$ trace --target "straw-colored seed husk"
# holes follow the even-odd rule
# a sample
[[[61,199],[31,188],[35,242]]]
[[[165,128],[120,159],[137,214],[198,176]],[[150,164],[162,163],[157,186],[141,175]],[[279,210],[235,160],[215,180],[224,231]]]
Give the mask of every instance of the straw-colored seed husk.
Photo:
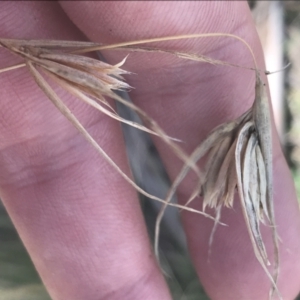
[[[281,300],[277,285],[277,279],[279,271],[278,237],[276,230],[272,194],[272,149],[270,111],[265,86],[256,67],[255,101],[252,108],[235,120],[221,125],[214,130],[189,157],[175,142],[177,140],[171,138],[143,111],[131,103],[127,102],[113,92],[114,90],[131,88],[123,79],[121,75],[130,73],[121,68],[126,59],[114,66],[82,55],[82,53],[105,49],[126,49],[130,51],[157,52],[167,53],[186,59],[214,64],[233,65],[228,63],[215,60],[201,55],[191,54],[153,48],[137,46],[141,44],[171,40],[198,38],[218,37],[222,36],[236,39],[244,43],[254,58],[251,48],[245,41],[238,37],[230,34],[214,33],[210,34],[197,34],[160,38],[109,45],[102,45],[88,42],[50,41],[35,41],[0,39],[0,46],[25,59],[25,63],[1,70],[6,71],[20,67],[27,66],[31,74],[39,86],[58,109],[82,134],[88,141],[136,190],[150,198],[165,203],[157,219],[155,251],[158,256],[158,238],[160,221],[167,206],[173,206],[193,212],[199,213],[214,220],[215,222],[209,242],[210,246],[213,242],[213,235],[220,221],[222,207],[232,207],[236,188],[239,193],[242,210],[255,254],[272,283],[271,297],[275,289]],[[165,200],[156,197],[147,193],[133,182],[110,158],[90,135],[54,91],[41,73],[46,75],[72,94],[100,111],[117,120],[160,137],[179,157],[184,162],[184,166],[173,183]],[[170,202],[177,188],[191,168],[198,175],[198,183],[184,207]],[[274,272],[272,277],[267,267],[269,262],[260,230],[260,223],[267,220],[272,228],[275,253]],[[126,105],[137,112],[147,126],[141,125],[121,118],[104,97],[109,97]],[[215,219],[202,211],[197,211],[187,206],[199,194],[203,195],[203,210],[208,207],[217,209]],[[208,153],[208,159],[203,173],[198,169],[197,162]]]

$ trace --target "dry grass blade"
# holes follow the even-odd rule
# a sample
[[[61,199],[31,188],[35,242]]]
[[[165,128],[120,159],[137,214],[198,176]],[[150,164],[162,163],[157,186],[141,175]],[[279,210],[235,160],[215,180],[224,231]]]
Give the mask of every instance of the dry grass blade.
[[[242,120],[248,120],[250,111],[248,111],[239,118],[237,120],[226,123],[221,125],[214,129],[211,133],[193,152],[190,157],[191,161],[196,164],[201,158],[205,156],[208,151],[212,148],[221,140],[225,137],[229,135],[236,127],[238,123]],[[169,201],[173,197],[175,193],[177,188],[189,171],[190,167],[188,165],[184,165],[174,181],[169,191],[167,198]],[[204,180],[202,175],[200,182],[202,186]],[[200,190],[196,188],[196,190]],[[191,193],[195,194],[195,192]]]
[[[216,186],[215,193],[219,193],[219,196],[215,195],[213,196],[216,197],[222,197],[221,203],[222,201],[226,207],[231,207],[233,206],[233,202],[234,194],[236,186],[236,177],[235,166],[234,155],[236,146],[236,142],[237,141],[233,142],[229,150],[226,155],[221,167],[219,171],[218,178],[217,178],[215,186]]]
[[[21,64],[14,65],[9,67],[4,68],[0,70],[0,73],[2,73],[13,70],[27,66],[26,65],[25,63],[21,63]]]
[[[205,207],[209,204],[211,207],[216,208],[218,203],[217,204],[218,197],[215,196],[217,191],[218,194],[222,191],[216,185],[217,180],[222,164],[231,145],[232,136],[226,136],[221,142],[214,147],[211,151],[212,154],[207,164],[207,168],[205,176],[205,180],[202,186],[202,192],[204,196],[203,205],[203,210],[205,210]]]
[[[190,158],[195,164],[207,153],[206,171],[200,184],[198,184],[193,192],[192,197],[199,194],[200,187],[204,198],[203,203],[203,209],[207,206],[216,209],[216,219],[208,245],[211,246],[216,228],[220,218],[222,205],[232,207],[234,199],[235,188],[238,188],[242,210],[255,255],[270,280],[272,284],[270,298],[275,290],[281,300],[282,299],[277,287],[277,281],[279,270],[278,238],[275,223],[272,194],[272,153],[271,130],[270,113],[264,85],[257,71],[256,78],[254,106],[241,117],[234,121],[221,125],[212,132],[192,154]],[[264,222],[263,214],[265,214],[273,231],[274,251],[274,272],[273,277],[267,267],[270,265],[260,229],[260,222]],[[169,202],[181,182],[187,175],[189,168],[185,165],[175,180],[165,201]],[[160,214],[156,225],[157,233],[162,216]],[[194,199],[190,198],[188,203]],[[209,247],[209,256],[211,250]]]
[[[122,81],[121,74],[128,73],[120,68],[126,59],[114,66],[89,58],[68,53],[71,50],[89,47],[90,43],[54,41],[45,42],[43,41],[35,41],[13,40],[0,39],[0,45],[25,59],[27,65],[36,82],[62,114],[69,120],[88,141],[117,171],[123,178],[139,192],[149,198],[164,203],[166,201],[148,193],[135,184],[111,159],[88,133],[71,112],[63,103],[41,75],[35,67],[39,67],[68,91],[77,96],[82,100],[117,120],[160,137],[173,149],[175,153],[199,175],[200,175],[198,168],[193,163],[189,161],[189,158],[156,123],[143,111],[133,104],[128,102],[113,92],[112,89],[123,89],[129,88],[129,85]],[[123,119],[117,115],[106,101],[103,96],[107,96],[126,105],[137,112],[142,118],[148,124],[149,128]],[[201,214],[214,220],[211,216],[200,211],[173,203],[166,203],[168,205],[192,212]],[[24,64],[21,64],[5,69],[5,71],[24,66]],[[111,110],[106,109],[97,102],[101,102]],[[62,49],[66,53],[61,53]]]
[[[271,292],[276,291],[281,300],[281,297],[277,287],[277,279],[279,271],[278,239],[276,229],[273,209],[272,188],[272,163],[271,132],[270,113],[264,85],[257,71],[256,79],[255,94],[255,99],[253,107],[245,117],[236,122],[236,127],[231,130],[231,147],[228,146],[228,137],[220,137],[214,147],[219,150],[215,152],[213,160],[208,160],[207,167],[208,171],[204,180],[203,187],[204,205],[217,209],[216,220],[217,222],[220,215],[220,205],[232,205],[233,201],[235,185],[238,187],[242,209],[249,234],[256,257],[272,282],[272,287]],[[263,240],[260,230],[260,224],[263,210],[269,220],[273,231],[273,236],[275,253],[274,264],[274,271],[273,278],[266,266],[270,265]],[[225,182],[224,177],[227,169],[229,177]],[[212,244],[212,237],[216,227],[215,224],[210,241]],[[226,182],[225,188],[219,183]],[[232,167],[234,161],[235,171],[235,175]],[[216,180],[217,173],[220,177]],[[232,147],[236,147],[233,153]],[[222,151],[227,148],[228,152]]]
[[[269,222],[271,222],[267,205],[267,194],[266,196],[267,188],[266,177],[265,166],[263,160],[263,159],[260,148],[259,146],[256,146],[256,150],[255,148],[256,154],[258,173],[258,177],[259,187],[260,191],[259,191],[262,207],[264,213],[267,217]]]
[[[256,192],[256,187],[254,191],[250,189],[251,173],[252,165],[257,163],[251,161],[251,152],[253,152],[257,141],[255,133],[251,133],[251,126],[248,130],[246,128],[244,136],[242,133],[241,144],[241,149],[245,144],[246,148],[245,151],[244,156],[241,160],[242,165],[241,168],[242,182],[243,202],[243,207],[248,218],[250,227],[251,229],[251,233],[254,237],[256,244],[261,256],[266,264],[268,265],[270,264],[267,258],[267,255],[262,238],[259,226],[259,219],[257,215],[256,207],[260,205],[257,202],[257,197],[255,196]],[[240,169],[240,166],[237,167]]]
[[[236,120],[223,124],[214,129],[210,135],[194,150],[189,159],[191,163],[195,165],[201,158],[205,156],[208,151],[222,139],[230,134],[242,120],[247,120],[250,116],[250,111],[248,111]],[[155,228],[155,238],[154,247],[156,256],[158,257],[158,240],[160,228],[160,224],[163,217],[165,211],[172,198],[175,194],[178,187],[189,171],[191,167],[185,163],[180,172],[175,179],[172,184],[165,200],[166,202],[162,207],[157,217]],[[201,176],[197,185],[185,205],[186,208],[192,200],[198,195],[199,195],[202,188],[203,180],[203,176]]]
[[[140,113],[143,113],[144,118],[152,119],[134,105],[125,101],[116,95],[112,90],[127,89],[131,87],[128,84],[118,79],[122,79],[119,74],[125,74],[130,73],[121,69],[120,68],[125,61],[125,59],[118,64],[113,66],[88,57],[84,57],[67,53],[60,54],[52,53],[47,48],[48,42],[43,48],[33,47],[34,43],[33,41],[29,42],[29,46],[24,42],[25,44],[20,43],[20,41],[14,41],[8,44],[7,40],[0,40],[0,44],[11,51],[29,60],[34,62],[45,70],[45,69],[57,76],[64,79],[71,85],[76,87],[88,94],[92,95],[95,99],[102,102],[106,105],[108,105],[103,96],[107,96],[121,102],[125,105],[129,106]],[[152,134],[159,136],[162,135],[142,125],[130,122],[123,119],[116,115],[114,118]],[[22,64],[8,68],[4,71],[17,67],[24,66]],[[165,134],[163,139],[173,139]],[[41,42],[37,42],[37,45],[41,45]],[[75,42],[71,44],[74,46]],[[108,107],[112,110],[111,106]]]
[[[191,155],[189,159],[190,163],[196,165],[197,161],[201,159],[218,140],[219,139],[225,136],[232,130],[235,128],[235,121],[233,122],[229,122],[228,124],[224,124],[216,128],[210,136],[198,147],[194,151]],[[158,241],[160,228],[160,224],[163,217],[165,211],[176,191],[178,187],[189,171],[191,167],[187,164],[184,165],[180,172],[175,179],[172,184],[169,191],[165,201],[167,202],[163,205],[158,215],[156,220],[155,231],[155,236],[154,247],[156,256],[158,257]],[[185,207],[199,194],[202,183],[202,175],[199,180],[199,183],[193,192],[186,204]]]
[[[99,71],[102,73],[97,73],[94,75],[104,74],[108,74],[116,76],[123,74],[130,74],[130,72],[124,70],[119,68],[125,63],[126,59],[125,57],[119,64],[115,65],[111,65],[107,63],[87,57],[71,54],[45,53],[38,56],[42,59],[45,59],[61,63],[77,68],[81,68],[87,72],[91,72],[91,70]],[[111,76],[109,79],[113,79]]]
[[[215,221],[210,235],[208,249],[208,262],[209,262],[211,254],[212,245],[214,236],[215,233],[219,222],[220,222],[222,206],[220,204],[217,208],[216,206],[216,212]]]
[[[245,202],[245,197],[243,189],[243,184],[241,160],[241,155],[242,149],[245,145],[247,141],[247,137],[249,134],[249,128],[251,131],[254,125],[253,122],[247,122],[241,130],[238,138],[235,156],[236,164],[237,182],[243,214],[245,219],[250,238],[254,251],[256,257],[259,262],[272,283],[272,290],[275,289],[279,295],[280,299],[282,299],[278,290],[277,285],[275,280],[270,273],[267,267],[269,264],[265,255],[261,253],[264,252],[264,246],[263,249],[259,249],[258,242],[253,231],[257,231],[256,224],[254,224],[254,229],[251,225],[253,225],[249,219],[253,219],[253,213],[247,209]],[[260,242],[262,237],[259,236]]]
[[[83,101],[101,112],[114,119],[118,121],[136,128],[154,135],[158,135],[157,133],[139,124],[132,121],[129,121],[121,117],[114,111],[112,112],[99,104],[97,101],[90,97],[89,97],[78,89],[69,83],[62,79],[55,77],[52,73],[48,72],[44,72],[49,76],[66,90]]]
[[[258,166],[256,154],[256,151],[255,151],[257,143],[257,138],[256,133],[252,133],[252,134],[248,143],[249,143],[250,146],[250,140],[251,140],[250,159],[249,187],[249,191],[254,207],[256,215],[257,220],[262,221],[261,214],[261,207],[262,207],[260,195],[259,191],[258,172]]]
[[[71,51],[75,49],[77,50],[80,49],[85,49],[88,47],[94,47],[96,43],[90,42],[83,41],[85,42],[77,41],[73,41],[51,40],[33,40],[11,39],[2,39],[1,37],[0,41],[0,45],[7,44],[14,44],[18,46],[21,46],[26,45],[32,47],[36,47],[44,49],[58,50]],[[102,44],[96,44],[99,46]]]
[[[72,113],[68,108],[62,101],[43,77],[38,71],[32,62],[28,61],[27,63],[30,71],[35,80],[39,86],[58,109],[74,126],[94,147],[118,172],[123,178],[139,192],[149,198],[160,202],[165,204],[165,201],[148,193],[142,189],[125,174],[119,167],[106,153],[90,135],[83,126]],[[203,215],[214,220],[214,218],[209,215],[199,211],[176,204],[171,203],[170,206],[171,206],[183,209]]]
[[[200,176],[200,172],[198,168],[174,141],[179,141],[169,137],[158,125],[158,124],[143,111],[132,103],[128,102],[113,92],[113,90],[130,88],[128,84],[122,81],[121,74],[127,74],[128,72],[120,69],[126,58],[118,64],[113,66],[88,57],[83,57],[68,52],[80,51],[96,44],[83,42],[47,41],[34,41],[18,40],[0,39],[0,45],[15,54],[25,59],[26,64],[21,64],[4,69],[6,71],[25,66],[27,65],[32,75],[39,86],[58,109],[88,141],[125,180],[139,192],[149,198],[160,202],[167,205],[200,214],[214,220],[212,216],[200,211],[174,203],[168,203],[164,200],[154,196],[148,193],[138,186],[120,169],[89,134],[82,125],[61,100],[36,68],[38,67],[62,87],[85,102],[102,112],[117,120],[139,129],[158,136],[169,145],[178,156],[181,159]],[[118,115],[105,99],[104,95],[122,103],[137,112],[148,125],[148,127],[123,119]],[[99,104],[104,104],[108,109]]]
[[[279,272],[279,240],[276,228],[274,208],[273,199],[273,183],[272,160],[272,144],[271,119],[269,106],[267,94],[265,85],[262,81],[259,72],[256,72],[256,93],[255,102],[253,107],[255,124],[262,156],[265,168],[266,182],[267,187],[266,192],[267,193],[266,200],[266,205],[271,226],[272,226],[274,249],[274,280],[276,283],[278,278]],[[272,295],[276,287],[273,287]]]
[[[88,45],[84,48],[81,42],[81,47],[78,47],[78,50],[73,51],[73,53],[83,53],[95,51],[108,50],[118,49],[126,47],[135,46],[135,48],[138,48],[138,45],[152,43],[156,43],[169,41],[173,41],[187,39],[211,38],[214,37],[225,37],[237,40],[244,44],[248,50],[251,54],[252,58],[253,58],[256,69],[257,69],[257,66],[254,54],[249,44],[245,40],[238,36],[233,34],[223,33],[207,33],[203,34],[191,34],[171,36],[162,37],[146,39],[138,40],[107,45],[99,44],[95,43],[92,45]]]
[[[192,34],[149,39],[108,45],[86,42],[58,41],[35,41],[0,39],[0,46],[4,47],[25,59],[31,73],[40,87],[54,104],[82,134],[97,151],[139,192],[152,199],[160,201],[163,205],[156,222],[155,247],[155,252],[158,257],[158,238],[160,225],[166,206],[172,206],[201,214],[214,220],[215,222],[209,242],[211,246],[216,228],[220,221],[221,210],[223,205],[233,207],[235,190],[238,188],[243,214],[255,255],[271,282],[272,286],[270,298],[275,290],[281,300],[277,285],[279,270],[278,236],[276,229],[272,195],[273,191],[272,180],[272,148],[270,110],[265,88],[260,76],[252,49],[244,40],[232,34],[216,33],[207,34]],[[131,88],[123,81],[122,74],[128,74],[121,67],[126,59],[114,66],[86,57],[77,55],[93,51],[126,49],[130,51],[135,51],[169,53],[183,59],[198,61],[218,65],[235,65],[193,53],[186,53],[140,46],[144,44],[187,39],[225,37],[235,39],[243,43],[251,54],[256,68],[244,67],[256,70],[255,100],[252,108],[235,120],[218,126],[189,157],[159,126],[154,120],[138,107],[115,94],[114,90]],[[183,167],[173,183],[165,200],[152,196],[139,187],[122,171],[100,147],[68,109],[39,72],[37,68],[42,70],[64,88],[83,101],[118,121],[122,122],[160,137],[184,163]],[[171,203],[171,199],[179,186],[191,169],[196,173],[198,182],[186,204],[182,205]],[[267,219],[273,230],[274,253],[274,272],[273,278],[267,267],[269,263],[260,230],[260,222],[264,222],[263,214]],[[122,103],[139,114],[146,125],[144,126],[122,119],[105,99],[106,96]],[[216,209],[216,218],[186,206],[202,191],[204,198],[203,205]],[[198,161],[208,154],[209,158],[203,175],[197,165]],[[6,71],[15,69],[26,65],[23,63],[0,70]]]
[[[128,50],[131,52],[137,52],[156,53],[160,53],[169,54],[185,60],[190,60],[198,62],[202,62],[211,64],[216,65],[230,66],[238,68],[253,70],[254,70],[254,68],[238,65],[231,63],[218,60],[212,58],[204,55],[200,55],[195,53],[188,53],[176,51],[166,50],[161,49],[157,48],[143,47],[138,47],[127,46],[123,47],[113,49],[115,50]]]
[[[81,71],[77,69],[74,74],[74,70],[68,69],[68,65],[63,67],[56,65],[57,69],[53,65],[58,59],[62,62],[70,64],[76,64],[83,68],[84,63],[91,65],[91,59],[78,58],[78,56],[67,56],[71,53],[83,53],[107,49],[114,49],[148,43],[186,39],[216,37],[227,37],[242,41],[249,50],[253,58],[254,56],[250,47],[244,40],[237,36],[231,34],[215,33],[211,34],[194,34],[141,40],[110,45],[102,45],[98,43],[66,41],[26,40],[0,39],[0,46],[4,47],[13,52],[42,66],[50,71],[60,73],[55,75],[61,76],[68,80],[75,80],[82,88],[95,89],[100,88],[100,92],[128,106],[140,114],[143,120],[146,121],[154,132],[162,138],[182,160],[200,176],[199,169],[189,158],[164,132],[158,125],[141,110],[134,105],[125,101],[109,90],[103,89],[96,82],[91,74],[81,74],[84,78],[78,77]],[[121,86],[115,86],[116,89],[126,87],[121,84]],[[52,60],[52,65],[45,59]],[[120,74],[113,73],[117,78]],[[60,53],[65,51],[67,55]],[[24,66],[20,64],[18,67]],[[8,71],[10,68],[6,68]]]
[[[180,148],[175,144],[171,142],[172,138],[165,134],[161,128],[144,112],[133,104],[125,101],[113,92],[114,90],[131,88],[128,84],[118,79],[123,78],[119,75],[129,73],[119,68],[125,61],[125,59],[117,65],[113,66],[88,57],[84,57],[67,53],[51,53],[48,47],[49,43],[36,42],[36,47],[34,41],[30,41],[26,45],[26,41],[10,40],[1,39],[0,42],[1,45],[16,54],[33,62],[57,76],[62,78],[70,84],[91,95],[99,101],[104,102],[103,96],[107,96],[126,105],[140,114],[153,130],[149,129],[142,125],[135,124],[131,122],[125,121],[118,116],[114,117],[129,125],[133,126],[152,134],[159,136],[172,147],[177,154],[183,161],[187,162],[188,158]],[[7,70],[23,66],[23,64],[4,69]],[[195,166],[191,166],[195,172],[199,174],[198,170]],[[53,43],[52,47],[57,47],[57,42]],[[75,47],[77,43],[73,42],[71,46]],[[67,47],[71,42],[66,42]],[[89,42],[84,46],[90,46]],[[79,43],[79,48],[81,47],[82,43]],[[60,46],[65,43],[61,42]],[[178,141],[176,138],[172,140]]]

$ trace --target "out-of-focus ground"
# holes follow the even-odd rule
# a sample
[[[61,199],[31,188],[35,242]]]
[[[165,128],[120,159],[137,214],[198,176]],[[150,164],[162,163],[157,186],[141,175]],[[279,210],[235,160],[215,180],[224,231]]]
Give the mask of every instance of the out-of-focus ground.
[[[3,207],[2,207],[0,202],[0,300],[50,300],[43,286],[37,273],[34,268],[30,259],[24,247],[19,238],[15,229]]]
[[[274,114],[282,146],[293,173],[298,193],[300,196],[300,53],[300,1],[249,1],[265,52],[268,72],[282,69],[288,62],[292,63],[286,70],[269,76],[271,93],[273,100]],[[9,218],[0,202],[0,300],[50,300]],[[199,282],[188,256],[184,233],[181,227],[178,212],[169,209],[166,214],[162,225],[160,242],[161,260],[162,267],[169,276],[166,278],[175,300],[209,300]],[[128,152],[134,176],[138,184],[150,193],[164,198],[169,186],[169,182],[155,149],[148,136],[144,133],[128,127],[124,127],[124,133]],[[153,239],[154,225],[159,206],[152,201],[142,198],[141,203],[151,239]],[[119,110],[121,115],[129,119],[138,121],[138,117],[133,113],[120,106]]]
[[[286,1],[285,6],[286,12],[285,16],[286,32],[286,42],[285,47],[287,60],[292,63],[287,75],[285,83],[286,89],[286,102],[289,109],[290,117],[287,121],[288,130],[286,131],[287,141],[286,145],[287,152],[290,156],[291,166],[293,171],[296,188],[297,189],[298,199],[300,199],[300,57],[299,53],[300,47],[300,1]]]

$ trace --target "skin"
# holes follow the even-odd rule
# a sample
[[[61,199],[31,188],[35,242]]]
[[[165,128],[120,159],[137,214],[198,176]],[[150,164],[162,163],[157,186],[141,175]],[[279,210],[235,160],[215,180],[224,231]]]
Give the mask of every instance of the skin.
[[[152,253],[136,193],[96,152],[56,109],[38,88],[25,68],[0,75],[1,92],[0,129],[0,195],[38,271],[52,298],[56,300],[71,299],[172,299]],[[86,40],[109,43],[153,37],[190,33],[223,32],[235,34],[245,39],[252,48],[260,68],[264,69],[262,49],[246,2],[237,1],[159,2],[16,2],[0,2],[0,36],[10,38]],[[238,116],[251,106],[254,98],[254,73],[249,70],[189,62],[158,54],[130,54],[124,68],[136,74],[125,77],[135,89],[130,92],[133,101],[152,116],[168,134],[184,140],[184,149],[190,153],[216,125]],[[267,299],[270,284],[265,274],[255,258],[237,199],[234,210],[224,209],[222,219],[229,227],[219,227],[216,232],[209,264],[207,260],[208,240],[213,224],[207,219],[191,213],[183,213],[182,218],[192,259],[200,279],[211,299]],[[300,256],[300,225],[299,210],[291,177],[280,148],[276,134],[274,134],[274,198],[278,231],[281,238],[280,255],[281,263],[279,287],[284,299],[294,299],[300,289]],[[129,170],[119,124],[69,96],[66,92],[59,90],[59,94],[110,156],[129,174]],[[244,44],[228,38],[210,38],[156,44],[161,47],[207,55],[217,59],[253,67],[253,61]],[[181,163],[160,141],[154,140],[171,178],[178,173]],[[21,60],[0,48],[0,68],[15,64]],[[178,194],[181,204],[187,199],[194,182],[194,177],[183,184]],[[272,262],[272,242],[269,227],[262,228],[269,255]],[[109,62],[116,63],[125,57],[123,52],[106,52],[104,54]],[[201,209],[201,200],[195,200],[193,206]]]

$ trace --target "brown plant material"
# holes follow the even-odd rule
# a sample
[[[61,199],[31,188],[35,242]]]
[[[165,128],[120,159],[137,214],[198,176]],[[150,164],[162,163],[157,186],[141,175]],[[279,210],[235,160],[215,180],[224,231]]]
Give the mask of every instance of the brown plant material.
[[[100,45],[98,44],[87,42],[53,41],[47,41],[0,39],[0,45],[15,54],[23,58],[26,62],[17,65],[2,69],[0,73],[3,72],[27,66],[30,72],[37,84],[43,91],[49,99],[58,109],[88,141],[125,180],[139,192],[149,198],[165,204],[164,200],[148,193],[137,185],[129,176],[125,174],[113,160],[109,157],[72,113],[55,92],[44,77],[41,72],[50,78],[66,90],[83,101],[109,116],[119,121],[159,137],[168,144],[179,157],[200,176],[200,172],[198,168],[194,163],[189,161],[189,158],[174,141],[179,141],[166,135],[156,122],[152,119],[143,111],[132,103],[128,102],[116,94],[113,90],[121,90],[130,88],[129,84],[123,81],[122,75],[130,73],[120,68],[124,64],[125,59],[116,65],[111,65],[92,58],[73,53],[76,52],[90,52],[85,49]],[[106,100],[105,96],[120,102],[137,112],[148,126],[144,126],[134,122],[121,118]],[[169,203],[168,205],[204,215],[209,218],[215,220],[212,216],[200,211],[174,203]]]
[[[272,167],[272,151],[270,110],[265,85],[262,81],[258,70],[256,73],[255,98],[253,106],[239,118],[221,125],[213,130],[200,146],[196,148],[189,158],[196,163],[207,154],[208,156],[203,178],[200,179],[198,184],[187,203],[188,204],[200,193],[203,197],[203,212],[207,206],[216,210],[215,224],[213,228],[209,242],[210,248],[213,241],[213,235],[220,220],[222,206],[233,208],[235,190],[238,189],[242,210],[255,255],[272,283],[272,288],[270,292],[270,299],[275,290],[281,300],[282,299],[277,287],[277,281],[279,273],[279,248],[275,220],[273,204]],[[272,228],[274,248],[274,272],[273,277],[267,267],[270,265],[260,229],[260,223],[266,224],[266,219]],[[185,165],[173,183],[168,195],[166,202],[170,201],[176,190],[189,171],[189,167]]]
[[[155,252],[158,258],[158,240],[160,224],[166,207],[172,206],[198,213],[210,218],[215,222],[209,242],[210,247],[213,241],[213,235],[220,221],[222,206],[232,208],[236,189],[238,189],[242,210],[256,258],[259,262],[272,283],[270,298],[275,290],[281,300],[277,285],[277,279],[279,271],[278,239],[275,222],[272,195],[272,149],[270,111],[265,87],[260,76],[251,47],[242,39],[235,35],[219,33],[210,33],[167,37],[120,43],[111,45],[103,45],[89,42],[45,41],[0,39],[0,46],[23,58],[26,62],[0,70],[2,72],[26,66],[38,85],[57,108],[78,130],[99,153],[139,192],[152,199],[162,202],[163,206],[157,218],[155,241]],[[111,50],[125,49],[129,51],[155,52],[168,53],[180,58],[218,65],[236,66],[229,63],[216,60],[200,55],[153,48],[138,45],[156,42],[198,38],[222,37],[233,38],[243,43],[248,49],[254,59],[256,75],[255,98],[253,106],[239,118],[221,125],[214,130],[189,157],[156,123],[144,111],[115,94],[114,90],[131,88],[128,84],[123,81],[122,74],[129,74],[121,68],[126,59],[114,66],[82,55],[87,52],[112,49]],[[112,160],[89,134],[51,87],[41,72],[81,100],[116,120],[158,136],[171,148],[185,164],[173,183],[165,200],[159,198],[149,194],[134,183]],[[180,184],[191,168],[197,174],[199,181],[185,205],[171,204],[171,199]],[[270,265],[260,230],[260,224],[267,221],[272,226],[274,247],[274,273],[272,277],[267,266]],[[144,126],[121,118],[104,97],[109,97],[124,104],[138,113],[146,125]],[[187,206],[199,194],[203,195],[203,211],[197,211]],[[208,158],[203,174],[197,166],[197,162],[207,154]],[[217,216],[214,218],[204,212],[206,207],[214,208]]]

